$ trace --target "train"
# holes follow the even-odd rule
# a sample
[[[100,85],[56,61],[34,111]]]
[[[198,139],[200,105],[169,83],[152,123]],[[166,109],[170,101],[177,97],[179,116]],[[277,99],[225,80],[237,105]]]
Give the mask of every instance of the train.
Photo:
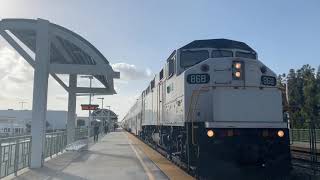
[[[122,127],[147,143],[164,151],[168,159],[176,159],[185,164],[186,170],[194,174],[199,179],[247,179],[251,177],[260,179],[267,178],[287,177],[292,169],[289,138],[288,123],[284,117],[281,91],[277,84],[277,75],[269,68],[259,60],[257,52],[244,42],[227,39],[207,39],[193,41],[186,45],[173,51],[166,61],[164,66],[153,78],[122,120]]]

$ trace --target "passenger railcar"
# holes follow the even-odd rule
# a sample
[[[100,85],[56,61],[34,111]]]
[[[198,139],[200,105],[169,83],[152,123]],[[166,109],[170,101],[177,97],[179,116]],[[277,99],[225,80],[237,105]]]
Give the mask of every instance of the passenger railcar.
[[[256,51],[243,42],[224,39],[213,39],[211,40],[196,40],[172,52],[165,65],[150,83],[127,114],[123,120],[123,127],[147,142],[156,145],[168,153],[168,157],[177,157],[186,164],[189,170],[194,170],[198,177],[217,177],[221,179],[246,177],[251,174],[276,177],[287,175],[291,169],[288,126],[283,117],[281,91],[277,88],[276,74],[259,60]]]

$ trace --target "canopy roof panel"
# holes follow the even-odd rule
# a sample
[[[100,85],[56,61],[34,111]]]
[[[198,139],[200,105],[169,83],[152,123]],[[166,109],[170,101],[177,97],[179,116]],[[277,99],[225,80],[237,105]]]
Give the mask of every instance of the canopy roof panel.
[[[118,118],[117,114],[111,110],[107,109],[98,109],[92,112],[92,114],[93,118],[98,119],[104,120],[108,118],[110,112],[110,118],[113,120],[117,120]]]
[[[50,55],[50,65],[86,65],[88,66],[77,66],[80,68],[91,67],[86,69],[92,69],[93,72],[87,74],[92,74],[97,79],[107,88],[109,88],[110,92],[115,93],[113,86],[113,78],[119,78],[119,73],[114,72],[108,61],[97,48],[96,48],[89,42],[79,35],[63,27],[53,23],[49,23]],[[3,31],[2,34],[8,32],[9,35],[17,39],[32,51],[35,53],[36,49],[37,25],[38,20],[26,19],[4,19],[0,21],[0,31]],[[79,72],[79,74],[84,74],[80,72],[87,72],[90,70],[83,70]],[[59,73],[63,74],[61,70],[57,70],[59,71],[53,73]],[[90,66],[95,66],[97,70],[96,71]],[[55,66],[60,67],[62,66]]]

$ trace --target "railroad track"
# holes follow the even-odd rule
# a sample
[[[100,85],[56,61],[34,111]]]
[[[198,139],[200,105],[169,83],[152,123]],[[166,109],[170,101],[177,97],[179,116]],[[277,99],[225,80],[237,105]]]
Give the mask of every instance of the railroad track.
[[[305,149],[299,148],[293,148],[292,150],[291,148],[292,161],[292,165],[296,168],[302,169],[308,172],[308,174],[315,174],[315,173],[319,174],[320,172],[320,153],[318,152],[315,153],[317,154],[313,154],[309,151]]]

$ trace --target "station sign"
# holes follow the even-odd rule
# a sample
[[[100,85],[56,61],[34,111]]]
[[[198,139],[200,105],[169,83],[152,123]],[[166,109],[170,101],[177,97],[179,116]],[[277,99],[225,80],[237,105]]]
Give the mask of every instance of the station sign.
[[[94,104],[81,104],[82,111],[83,110],[97,110],[99,106],[100,105]]]

